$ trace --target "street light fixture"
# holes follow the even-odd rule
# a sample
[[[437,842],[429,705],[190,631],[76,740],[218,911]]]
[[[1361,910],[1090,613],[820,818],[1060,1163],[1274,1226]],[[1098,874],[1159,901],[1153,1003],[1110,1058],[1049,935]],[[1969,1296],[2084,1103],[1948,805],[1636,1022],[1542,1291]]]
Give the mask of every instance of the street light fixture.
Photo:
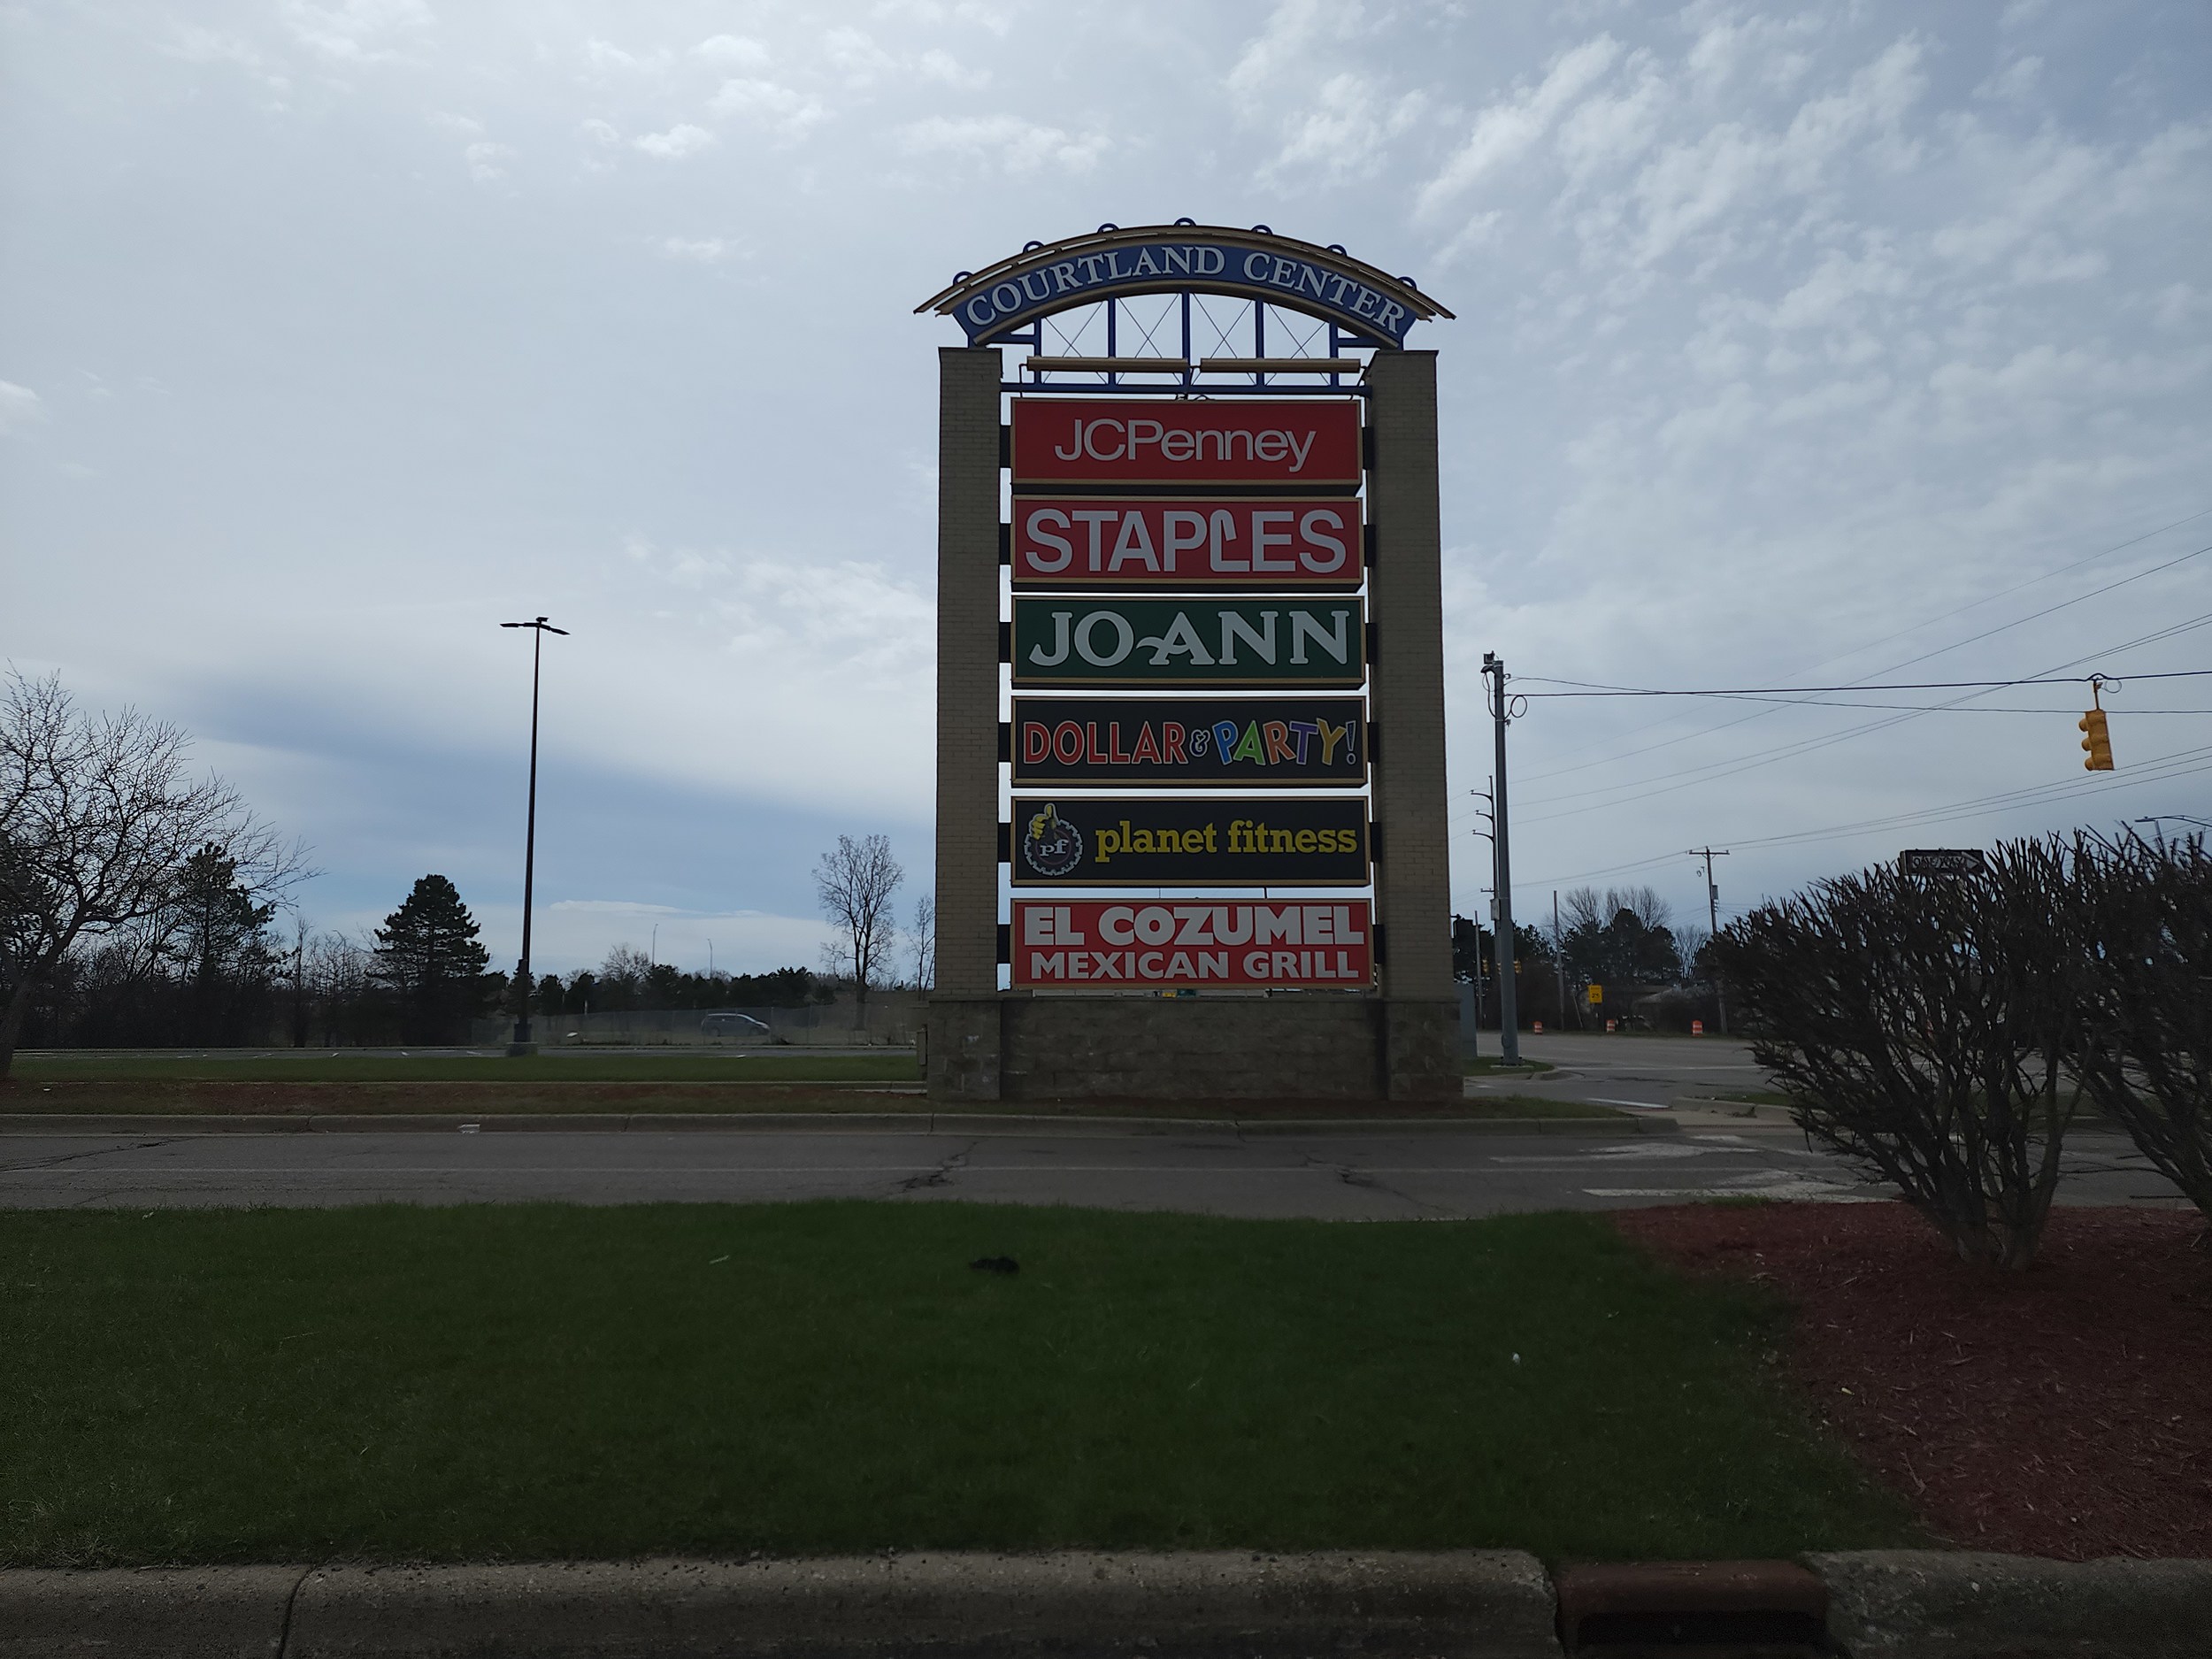
[[[2181,813],[2169,813],[2139,818],[2131,821],[2138,824],[2150,824],[2157,831],[2165,820],[2179,821],[2202,830],[2212,831],[2212,821]]]
[[[567,636],[568,632],[551,626],[542,615],[528,622],[503,622],[502,628],[523,628],[534,631],[533,676],[528,797],[526,840],[526,870],[520,955],[516,978],[516,1017],[512,1040],[507,1050],[511,1056],[534,1053],[531,1032],[531,1006],[534,987],[530,967],[531,933],[534,856],[535,791],[537,764],[540,668],[542,638],[548,633]]]

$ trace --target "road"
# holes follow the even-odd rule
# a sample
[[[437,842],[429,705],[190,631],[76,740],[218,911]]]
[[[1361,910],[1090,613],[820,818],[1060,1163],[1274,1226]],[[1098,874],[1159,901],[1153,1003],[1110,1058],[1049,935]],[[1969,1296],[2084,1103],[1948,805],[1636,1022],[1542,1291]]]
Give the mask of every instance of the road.
[[[1547,1062],[1555,1069],[1527,1078],[1476,1079],[1471,1093],[1509,1093],[1540,1097],[1584,1100],[1629,1107],[1664,1107],[1678,1098],[1718,1096],[1767,1088],[1767,1079],[1745,1044],[1717,1037],[1686,1038],[1547,1033],[1520,1036],[1522,1057]],[[1494,1059],[1498,1052],[1498,1033],[1486,1030],[1481,1033],[1481,1053]]]
[[[1794,1133],[1760,1129],[1628,1136],[1492,1134],[1453,1131],[1246,1133],[1210,1128],[1173,1133],[1071,1125],[987,1132],[917,1130],[280,1133],[113,1136],[13,1134],[0,1139],[0,1207],[28,1209],[520,1202],[757,1202],[818,1198],[943,1199],[1350,1220],[1461,1217],[1548,1209],[1601,1209],[1732,1194],[1839,1201],[1882,1195]],[[2073,1149],[2062,1199],[2077,1202],[2173,1202],[2123,1139],[2097,1135]]]

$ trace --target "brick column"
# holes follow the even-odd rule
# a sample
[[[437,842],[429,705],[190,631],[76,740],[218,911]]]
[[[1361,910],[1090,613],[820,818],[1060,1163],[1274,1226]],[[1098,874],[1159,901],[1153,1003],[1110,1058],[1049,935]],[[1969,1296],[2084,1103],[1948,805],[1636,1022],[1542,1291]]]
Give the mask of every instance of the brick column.
[[[1378,541],[1368,588],[1376,638],[1371,690],[1378,733],[1372,777],[1374,817],[1381,830],[1376,903],[1386,948],[1383,1071],[1391,1099],[1454,1097],[1462,1091],[1457,1062],[1457,1007],[1451,961],[1440,588],[1440,529],[1434,352],[1385,351],[1374,355],[1366,375],[1375,463],[1369,475],[1369,510]]]
[[[931,1094],[951,1098],[996,1098],[1000,1091],[1000,1014],[997,985],[999,669],[1000,352],[994,349],[945,348],[940,350],[940,512],[937,588],[936,980],[931,1002],[928,1068]]]

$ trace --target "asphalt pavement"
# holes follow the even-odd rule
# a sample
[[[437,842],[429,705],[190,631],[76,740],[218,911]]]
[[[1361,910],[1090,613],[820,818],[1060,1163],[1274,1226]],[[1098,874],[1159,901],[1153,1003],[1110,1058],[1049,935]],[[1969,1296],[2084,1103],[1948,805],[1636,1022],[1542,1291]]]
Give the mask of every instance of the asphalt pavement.
[[[1163,1132],[1096,1122],[995,1131],[874,1129],[485,1133],[394,1131],[352,1133],[12,1134],[0,1141],[0,1207],[22,1209],[342,1205],[362,1203],[757,1202],[845,1197],[908,1202],[943,1199],[1344,1220],[1453,1218],[1554,1209],[1595,1210],[1739,1194],[1846,1202],[1887,1194],[1787,1129],[1700,1129],[1660,1135],[1495,1133],[1444,1129],[1248,1133],[1219,1126]],[[2170,1190],[2118,1136],[2091,1136],[2070,1149],[2062,1202],[2173,1202]]]
[[[1545,1033],[1520,1035],[1521,1057],[1547,1063],[1555,1069],[1530,1075],[1474,1079],[1473,1094],[1519,1094],[1540,1098],[1585,1100],[1629,1108],[1663,1108],[1683,1098],[1713,1098],[1767,1089],[1769,1081],[1743,1043],[1716,1036],[1698,1038]],[[1494,1030],[1480,1033],[1480,1054],[1495,1060],[1499,1053],[1499,1035]]]

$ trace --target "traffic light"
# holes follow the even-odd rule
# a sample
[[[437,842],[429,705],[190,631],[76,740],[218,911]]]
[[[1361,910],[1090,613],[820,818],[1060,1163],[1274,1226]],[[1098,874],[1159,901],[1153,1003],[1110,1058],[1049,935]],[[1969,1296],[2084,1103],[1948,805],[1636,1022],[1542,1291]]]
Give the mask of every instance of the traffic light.
[[[2115,767],[2108,733],[2108,714],[2100,708],[2093,708],[2077,724],[2084,735],[2080,745],[2085,754],[2085,769],[2093,771],[2112,771]]]

